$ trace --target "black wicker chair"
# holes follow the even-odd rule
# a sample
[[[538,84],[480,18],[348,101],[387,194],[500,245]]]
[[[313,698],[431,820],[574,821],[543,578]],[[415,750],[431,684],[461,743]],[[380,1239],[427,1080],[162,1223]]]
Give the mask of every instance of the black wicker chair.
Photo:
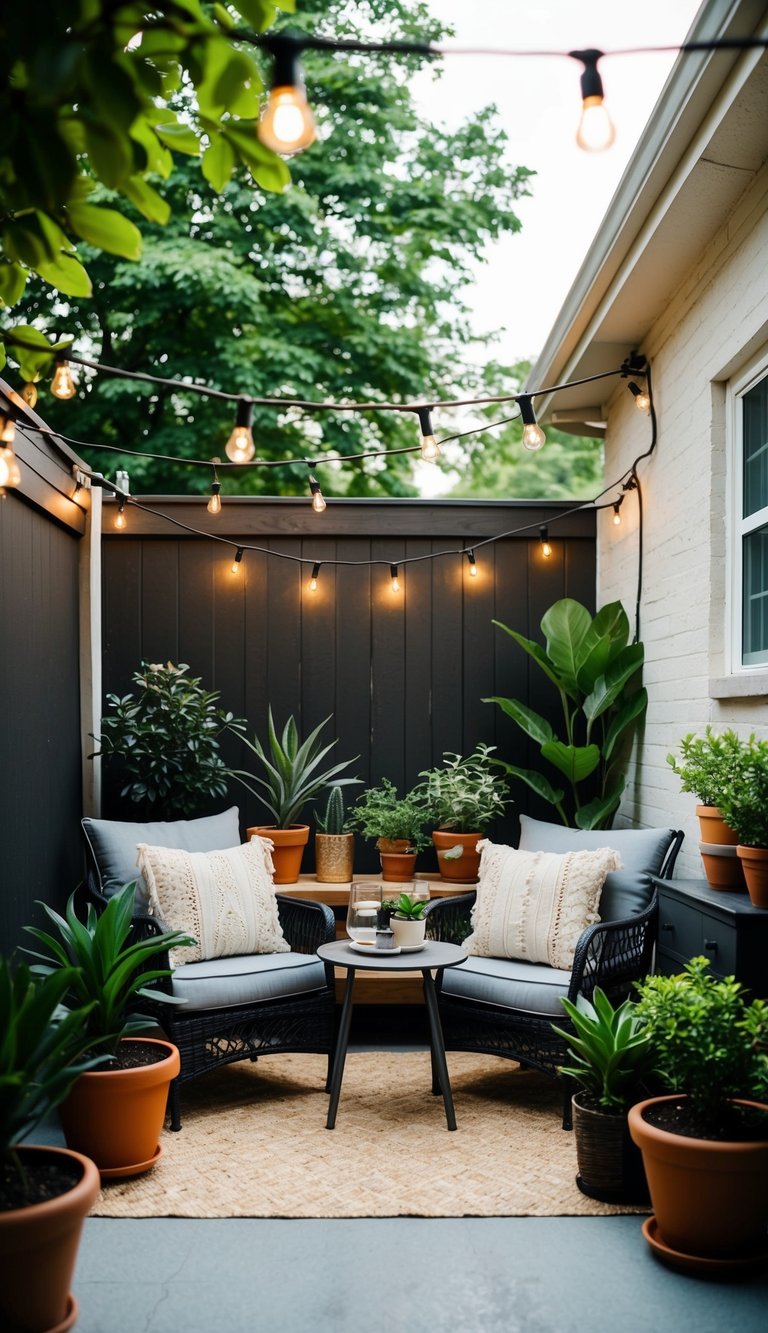
[[[566,1060],[566,1045],[552,1030],[553,1021],[568,1031],[570,1025],[559,999],[564,994],[575,1003],[579,995],[590,998],[597,985],[616,1003],[632,993],[634,983],[652,970],[657,924],[657,897],[649,876],[671,877],[684,833],[671,830],[637,830],[647,834],[658,833],[656,853],[644,872],[634,868],[636,876],[647,884],[646,906],[635,913],[605,920],[584,930],[578,942],[570,976],[539,965],[500,962],[494,970],[493,961],[471,959],[444,974],[438,998],[446,1049],[495,1054],[540,1070],[563,1083],[563,1128],[571,1128],[571,1080],[563,1079],[558,1069]],[[473,891],[458,897],[433,900],[427,910],[427,933],[430,938],[461,943],[471,932],[471,913],[477,894]],[[611,844],[611,831],[603,831],[596,842],[593,834],[540,823],[523,817],[525,850],[563,851]],[[553,831],[540,834],[544,846],[534,848],[538,830]],[[623,841],[635,830],[621,830],[619,838]],[[488,980],[488,963],[497,974]],[[525,995],[525,1008],[518,1002]],[[507,971],[513,979],[506,982]]]
[[[179,968],[163,984],[167,993],[187,996],[188,1002],[177,1005],[143,1003],[143,1007],[180,1051],[181,1069],[169,1092],[170,1129],[180,1130],[180,1085],[214,1069],[234,1062],[280,1052],[318,1053],[327,1055],[326,1087],[328,1086],[336,1028],[334,970],[315,957],[318,946],[335,938],[335,918],[329,906],[277,894],[279,919],[291,952],[215,960],[210,964],[188,964]],[[85,892],[98,910],[105,906],[116,883],[105,870],[94,828],[102,835],[109,821],[83,820],[86,852]],[[139,909],[132,920],[136,940],[162,934],[163,923]],[[155,846],[178,846],[169,825],[156,825],[151,835],[144,824],[137,841],[156,839]],[[220,996],[226,994],[238,996],[238,1003],[222,1003]],[[159,952],[156,965],[168,967],[168,956]],[[136,872],[116,877],[124,882],[137,878]],[[216,998],[206,1004],[206,989]]]

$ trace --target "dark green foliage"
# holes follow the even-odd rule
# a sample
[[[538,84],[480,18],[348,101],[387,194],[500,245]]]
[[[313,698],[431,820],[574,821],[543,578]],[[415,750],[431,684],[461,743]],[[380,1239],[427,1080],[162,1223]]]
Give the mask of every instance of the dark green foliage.
[[[225,765],[219,751],[221,735],[227,731],[242,735],[246,723],[215,706],[220,695],[203,689],[199,678],[190,677],[188,664],[169,664],[144,664],[132,677],[140,692],[121,697],[111,694],[106,697],[112,711],[103,716],[96,754],[120,760],[122,772],[127,779],[120,793],[161,818],[185,818],[199,813],[211,799],[225,796],[232,771]]]
[[[295,823],[304,805],[330,786],[339,786],[359,783],[361,779],[337,776],[358,758],[341,762],[325,770],[318,771],[319,766],[337,742],[324,745],[319,740],[320,731],[331,719],[326,717],[309,735],[303,743],[299,742],[298,730],[294,717],[289,717],[280,736],[276,732],[271,707],[268,711],[268,751],[256,735],[252,741],[243,735],[244,742],[261,763],[265,776],[261,777],[239,770],[234,771],[244,785],[260,799],[274,818],[278,828],[285,829]]]
[[[66,981],[64,999],[68,1005],[87,1010],[84,1028],[92,1048],[105,1048],[113,1054],[122,1037],[132,1032],[146,1031],[153,1021],[129,1009],[137,997],[176,1004],[171,996],[150,986],[152,982],[171,976],[171,970],[166,967],[152,967],[152,959],[169,948],[194,944],[195,940],[184,932],[175,931],[129,944],[136,886],[132,881],[112,897],[103,912],[97,914],[92,904],[88,905],[85,923],[80,921],[75,910],[75,895],[70,896],[64,918],[45,904],[40,904],[56,930],[55,935],[36,927],[26,927],[42,947],[42,952],[27,950],[37,961],[33,970],[44,976],[64,975]]]
[[[557,691],[562,709],[563,734],[558,738],[550,721],[518,700],[501,697],[483,699],[497,704],[540,748],[541,758],[567,787],[553,786],[547,773],[505,764],[510,775],[524,782],[554,806],[564,824],[584,829],[610,827],[624,787],[628,752],[634,730],[647,709],[647,693],[637,682],[645,654],[641,643],[629,644],[629,623],[620,602],[605,605],[595,616],[574,599],[564,598],[551,606],[540,621],[547,648],[498,622],[494,621],[533,659]]]
[[[703,738],[690,733],[684,737],[680,744],[680,760],[673,754],[667,755],[667,762],[680,779],[682,790],[696,795],[701,804],[719,808],[721,793],[735,783],[738,787],[749,751],[748,747],[731,728],[717,735],[708,724]]]
[[[425,781],[415,788],[412,794],[424,800],[429,818],[433,820],[435,827],[464,833],[483,832],[494,819],[502,816],[509,799],[509,789],[499,770],[502,765],[491,754],[495,747],[480,743],[472,754],[465,757],[453,752],[444,752],[442,766],[418,773]]]
[[[751,735],[748,740],[741,743],[741,758],[733,767],[728,779],[720,786],[718,803],[723,819],[736,833],[741,844],[748,847],[768,848],[768,741],[757,740]]]
[[[388,841],[406,840],[414,852],[428,847],[430,839],[424,834],[424,826],[429,815],[423,797],[415,791],[400,798],[394,783],[385,778],[381,783],[365,790],[358,799],[348,821],[350,827],[359,829],[365,838]]]
[[[422,920],[428,903],[422,899],[415,899],[406,893],[402,893],[392,903],[392,914],[401,919],[410,920]]]
[[[577,1005],[566,998],[560,1000],[576,1030],[575,1034],[553,1025],[553,1031],[566,1040],[572,1064],[562,1067],[560,1072],[577,1080],[601,1111],[611,1114],[619,1113],[645,1095],[645,1080],[654,1067],[654,1053],[649,1034],[636,1014],[633,1002],[627,999],[615,1009],[600,987],[596,987],[591,1002],[580,996]]]

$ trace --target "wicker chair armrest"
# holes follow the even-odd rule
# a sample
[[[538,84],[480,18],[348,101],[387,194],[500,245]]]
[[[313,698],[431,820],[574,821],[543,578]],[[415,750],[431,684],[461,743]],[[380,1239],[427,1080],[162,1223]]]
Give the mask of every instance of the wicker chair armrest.
[[[332,909],[325,904],[276,894],[280,923],[287,941],[295,952],[314,954],[321,944],[332,942],[336,937],[335,917]]]
[[[454,897],[435,898],[426,906],[425,915],[427,922],[427,937],[434,940],[462,944],[471,932],[471,911],[476,899],[476,890]]]
[[[651,904],[644,912],[631,917],[606,922],[587,928],[580,937],[576,948],[568,997],[574,1001],[579,994],[590,999],[596,986],[600,986],[614,1003],[630,994],[634,982],[640,979],[650,971],[657,930],[658,908],[657,896],[655,892]]]

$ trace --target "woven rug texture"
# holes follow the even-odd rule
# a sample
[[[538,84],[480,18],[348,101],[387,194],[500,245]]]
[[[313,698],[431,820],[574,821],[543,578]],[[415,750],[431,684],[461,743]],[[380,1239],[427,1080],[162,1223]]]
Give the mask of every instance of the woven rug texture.
[[[577,1190],[574,1136],[561,1128],[561,1094],[548,1078],[498,1058],[459,1053],[448,1054],[458,1129],[447,1131],[442,1098],[432,1096],[429,1052],[370,1051],[348,1054],[335,1130],[326,1131],[325,1057],[309,1055],[274,1055],[220,1069],[182,1088],[182,1132],[162,1131],[162,1157],[147,1175],[106,1183],[92,1214],[113,1217],[270,1217],[291,1218],[609,1215],[645,1210],[603,1204],[587,1198]]]

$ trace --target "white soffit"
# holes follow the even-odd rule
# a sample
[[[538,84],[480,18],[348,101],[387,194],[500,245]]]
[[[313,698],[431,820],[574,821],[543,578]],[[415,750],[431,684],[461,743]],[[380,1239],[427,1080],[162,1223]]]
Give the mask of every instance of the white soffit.
[[[695,259],[704,250],[768,156],[768,53],[759,50],[686,54],[679,57],[588,254],[525,387],[534,390],[615,369],[632,349],[638,348]],[[723,18],[721,3],[705,4],[689,35],[689,41],[768,34],[766,6],[758,0],[736,0]],[[554,411],[572,413],[609,401],[618,381],[610,380],[564,389],[536,400],[537,416],[549,419]]]

